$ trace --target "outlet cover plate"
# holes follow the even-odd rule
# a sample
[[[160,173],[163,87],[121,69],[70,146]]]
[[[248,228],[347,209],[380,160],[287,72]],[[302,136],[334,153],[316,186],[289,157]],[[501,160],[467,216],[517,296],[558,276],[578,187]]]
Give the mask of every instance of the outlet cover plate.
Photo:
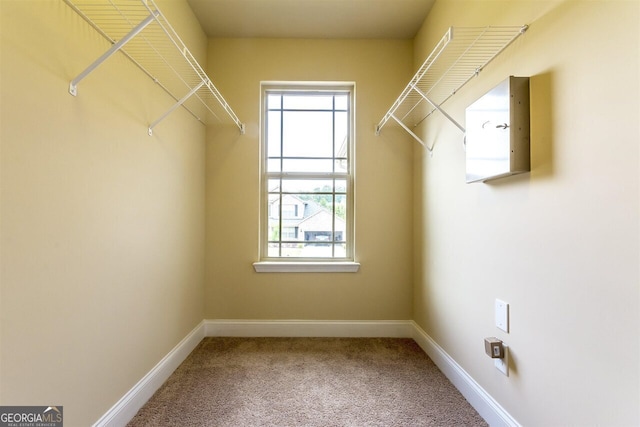
[[[495,301],[495,323],[497,327],[505,332],[509,333],[509,304],[501,300],[497,299]]]
[[[493,358],[495,367],[506,376],[508,377],[509,375],[509,351],[508,346],[504,345],[504,342],[503,345],[504,357],[502,358],[498,358],[494,359]]]

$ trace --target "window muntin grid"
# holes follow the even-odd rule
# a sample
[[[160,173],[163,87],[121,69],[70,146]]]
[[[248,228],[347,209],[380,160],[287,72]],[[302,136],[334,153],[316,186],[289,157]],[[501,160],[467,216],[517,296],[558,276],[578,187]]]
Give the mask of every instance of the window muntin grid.
[[[264,200],[262,239],[262,260],[353,260],[353,246],[352,231],[353,227],[352,172],[352,117],[353,91],[350,87],[337,89],[322,88],[296,89],[268,88],[264,90],[263,121],[263,186],[266,196]]]

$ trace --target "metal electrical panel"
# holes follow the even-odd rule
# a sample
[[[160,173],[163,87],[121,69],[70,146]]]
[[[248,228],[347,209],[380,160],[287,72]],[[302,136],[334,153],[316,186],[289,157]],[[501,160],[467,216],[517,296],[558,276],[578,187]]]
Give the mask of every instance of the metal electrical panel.
[[[466,183],[490,180],[516,174],[530,171],[530,131],[529,78],[511,76],[472,104],[466,110]]]

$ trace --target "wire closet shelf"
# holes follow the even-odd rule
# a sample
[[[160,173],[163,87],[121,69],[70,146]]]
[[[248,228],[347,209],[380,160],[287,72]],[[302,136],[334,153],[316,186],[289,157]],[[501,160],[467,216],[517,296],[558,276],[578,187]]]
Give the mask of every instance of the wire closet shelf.
[[[211,116],[221,123],[234,124],[244,133],[244,125],[239,119],[162,13],[153,0],[63,0],[67,4],[113,45],[69,83],[69,92],[76,97],[78,84],[108,58],[117,52],[121,52],[146,74],[172,98],[174,103],[165,113],[149,125],[148,132],[151,136],[153,128],[179,107],[183,107],[194,117],[202,123],[207,123],[207,117]]]
[[[449,28],[400,95],[376,127],[376,135],[379,135],[382,129],[389,120],[393,119],[413,137],[430,151],[433,150],[421,138],[417,129],[435,110],[441,113],[464,133],[465,128],[443,110],[442,105],[454,95],[518,37],[526,32],[528,25],[520,26],[456,27]]]

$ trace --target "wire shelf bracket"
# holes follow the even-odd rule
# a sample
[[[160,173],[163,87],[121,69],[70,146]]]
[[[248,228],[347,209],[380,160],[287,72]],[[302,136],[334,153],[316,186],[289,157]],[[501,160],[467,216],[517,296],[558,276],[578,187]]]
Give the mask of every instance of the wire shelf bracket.
[[[496,57],[503,51],[517,38],[526,32],[528,25],[521,26],[450,27],[439,41],[408,84],[375,128],[376,135],[380,135],[383,127],[392,119],[431,152],[433,147],[429,147],[419,135],[418,127],[434,112],[438,111],[464,133],[466,129],[442,108],[443,104],[475,77]]]
[[[120,52],[128,58],[170,96],[175,103],[161,116],[149,125],[147,134],[152,135],[155,127],[177,108],[182,107],[201,123],[206,123],[204,117],[209,115],[215,118],[218,122],[231,123],[238,127],[241,134],[245,133],[245,125],[240,120],[156,5],[153,0],[62,0],[113,45],[69,83],[69,93],[76,97],[78,92],[78,84],[115,53]]]

